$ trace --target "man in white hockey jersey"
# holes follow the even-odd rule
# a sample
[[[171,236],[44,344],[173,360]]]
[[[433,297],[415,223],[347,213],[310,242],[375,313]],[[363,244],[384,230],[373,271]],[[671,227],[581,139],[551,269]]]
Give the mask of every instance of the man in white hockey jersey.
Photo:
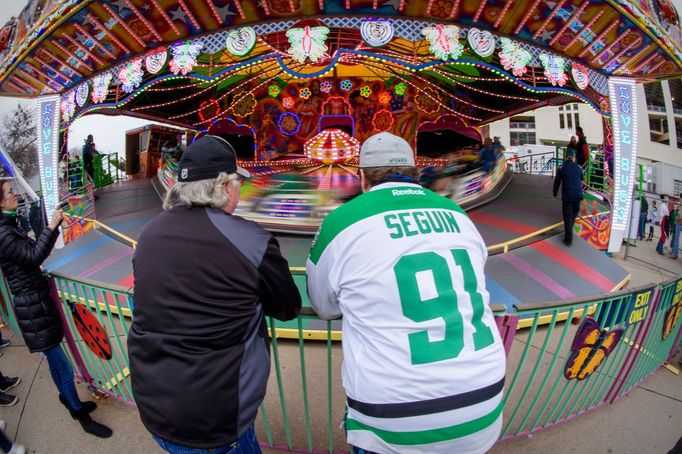
[[[326,217],[313,244],[307,264],[308,290],[311,304],[320,317],[327,319],[343,316],[343,384],[348,397],[348,411],[345,423],[348,442],[356,453],[481,453],[487,451],[499,437],[502,424],[502,400],[505,371],[505,353],[489,304],[483,271],[487,255],[485,244],[472,222],[457,204],[420,186],[413,151],[404,139],[385,132],[370,137],[362,146],[360,158],[360,177],[363,194],[335,210]]]

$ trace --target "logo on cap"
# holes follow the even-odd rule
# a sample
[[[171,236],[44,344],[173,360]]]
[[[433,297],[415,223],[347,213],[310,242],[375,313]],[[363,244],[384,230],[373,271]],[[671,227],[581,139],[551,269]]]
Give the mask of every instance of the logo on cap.
[[[182,179],[186,179],[188,175],[188,169],[186,168],[181,170],[181,177]]]

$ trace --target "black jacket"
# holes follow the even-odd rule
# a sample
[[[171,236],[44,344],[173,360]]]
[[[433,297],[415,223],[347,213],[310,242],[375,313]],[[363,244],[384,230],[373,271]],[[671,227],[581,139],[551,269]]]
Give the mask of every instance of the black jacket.
[[[582,183],[582,170],[580,166],[571,160],[568,160],[561,165],[554,180],[553,194],[556,198],[560,186],[562,186],[562,201],[567,202],[573,202],[582,200],[583,196]]]
[[[39,267],[49,255],[58,237],[58,229],[52,230],[46,227],[35,241],[29,237],[18,226],[16,217],[3,216],[0,220],[0,266],[14,297],[13,304],[16,318],[26,344],[31,352],[39,352],[47,350],[59,344],[63,337],[63,329],[60,316],[51,297],[51,286]]]
[[[133,260],[135,283],[133,321],[128,340],[132,387],[142,422],[152,434],[179,445],[200,448],[215,448],[231,444],[252,425],[265,394],[270,368],[269,344],[264,314],[283,320],[293,319],[301,305],[300,295],[274,236],[256,224],[213,208],[176,206],[153,219],[142,232]]]

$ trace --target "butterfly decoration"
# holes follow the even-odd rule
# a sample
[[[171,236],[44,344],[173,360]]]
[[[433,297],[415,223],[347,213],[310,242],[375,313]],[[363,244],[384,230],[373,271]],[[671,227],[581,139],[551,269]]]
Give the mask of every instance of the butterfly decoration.
[[[288,50],[293,59],[300,63],[304,63],[308,57],[312,62],[316,62],[320,60],[328,49],[325,43],[330,30],[326,27],[320,26],[314,27],[306,26],[303,28],[293,28],[285,32],[288,38],[291,46]]]
[[[78,332],[85,343],[95,355],[104,360],[111,360],[112,356],[112,349],[106,332],[95,316],[82,304],[67,301],[69,307]]]
[[[670,307],[666,313],[664,320],[662,336],[662,340],[664,340],[672,333],[674,328],[676,327],[682,312],[682,301],[678,301]]]
[[[564,372],[565,379],[572,379],[583,380],[595,372],[610,353],[615,349],[625,330],[618,328],[610,330],[601,330],[595,319],[591,317],[586,317],[577,330],[571,349],[572,352],[567,361]]]
[[[543,65],[544,73],[550,83],[554,86],[564,86],[569,76],[564,72],[565,64],[565,58],[551,54],[543,53],[538,56]]]
[[[197,41],[193,42],[187,41],[188,42],[176,45],[171,48],[173,58],[169,64],[171,71],[175,74],[181,73],[185,75],[191,71],[197,62],[197,57],[203,47],[203,43]]]
[[[447,60],[451,58],[456,60],[460,57],[464,50],[464,46],[459,41],[459,27],[452,25],[443,26],[439,24],[434,27],[432,26],[422,29],[422,33],[430,43],[429,50],[434,54],[436,58],[443,60]]]
[[[112,75],[108,73],[104,73],[106,74],[101,74],[95,77],[93,81],[93,87],[92,91],[91,96],[93,103],[99,103],[103,102],[108,94],[109,90],[109,85],[112,79]]]
[[[527,71],[526,65],[530,63],[532,56],[527,50],[523,49],[520,43],[511,40],[504,37],[500,39],[501,43],[502,51],[499,52],[500,60],[506,70],[512,69],[513,74],[518,77],[524,75]]]
[[[60,107],[63,121],[68,122],[73,116],[75,112],[76,107],[75,96],[75,90],[72,90],[62,95],[62,98]]]
[[[126,93],[130,93],[141,84],[143,76],[143,71],[142,66],[143,58],[137,58],[127,63],[119,72],[118,76],[122,83],[122,90]]]

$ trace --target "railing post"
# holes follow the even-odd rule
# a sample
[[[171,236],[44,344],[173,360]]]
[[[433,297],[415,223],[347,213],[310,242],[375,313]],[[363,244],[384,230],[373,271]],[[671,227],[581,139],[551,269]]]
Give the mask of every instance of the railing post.
[[[56,284],[53,277],[50,276],[49,279],[51,287],[53,305],[54,303],[60,316],[64,333],[64,340],[74,361],[84,380],[91,384],[94,382],[93,378],[90,374],[76,345],[75,339],[69,328],[64,310],[64,306],[59,296]]]
[[[610,404],[614,402],[621,392],[625,384],[626,380],[630,374],[640,355],[645,340],[659,306],[660,300],[663,293],[661,286],[657,286],[653,290],[655,294],[653,303],[646,319],[642,324],[633,339],[631,339],[632,345],[627,357],[626,357],[620,370],[613,383],[611,388],[607,393],[604,401]],[[632,305],[632,295],[631,293],[629,305]]]

